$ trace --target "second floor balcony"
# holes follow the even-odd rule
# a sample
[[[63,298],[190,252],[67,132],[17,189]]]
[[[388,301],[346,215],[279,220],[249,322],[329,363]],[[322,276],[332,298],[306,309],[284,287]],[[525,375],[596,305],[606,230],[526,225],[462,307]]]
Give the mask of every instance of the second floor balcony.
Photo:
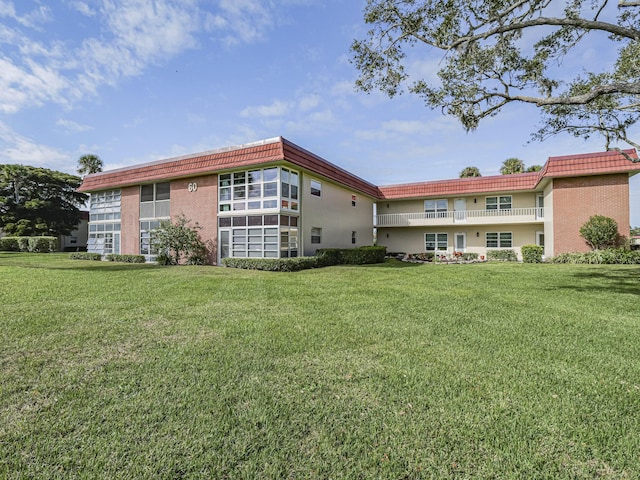
[[[471,210],[436,212],[401,213],[381,214],[376,216],[376,227],[402,227],[425,226],[438,226],[462,224],[475,225],[533,223],[542,223],[544,219],[544,207],[531,207],[529,208],[520,208],[493,210]]]

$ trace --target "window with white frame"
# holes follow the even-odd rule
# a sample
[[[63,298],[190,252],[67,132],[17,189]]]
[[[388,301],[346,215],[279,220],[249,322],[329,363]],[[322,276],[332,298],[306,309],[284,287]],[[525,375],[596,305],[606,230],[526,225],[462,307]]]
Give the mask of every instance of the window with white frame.
[[[141,185],[140,190],[140,218],[168,218],[170,215],[170,183],[167,182],[153,184]]]
[[[507,210],[512,208],[512,196],[508,195],[504,196],[494,196],[485,198],[485,206],[486,210]]]
[[[235,216],[231,217],[226,216],[218,218],[221,258],[231,257],[240,258],[285,258],[298,256],[298,217],[285,215],[268,214],[264,215]]]
[[[448,199],[435,199],[431,200],[424,200],[424,208],[427,218],[442,218],[446,217],[448,209]]]
[[[357,242],[357,231],[352,231],[351,234],[351,242],[352,244],[356,244]]]
[[[140,254],[145,256],[149,260],[153,260],[157,252],[154,245],[155,233],[160,227],[160,220],[151,220],[149,221],[140,221]]]
[[[352,207],[356,207],[357,204],[356,203],[357,198],[355,194],[352,194],[351,199],[351,203]]]
[[[103,255],[120,253],[121,205],[121,190],[108,190],[106,191],[92,193],[89,200],[90,219],[88,227],[87,251],[93,253],[98,253]]]
[[[318,227],[312,227],[311,230],[311,243],[314,244],[319,244],[321,243],[322,233],[322,229]]]
[[[271,168],[258,169],[228,173],[219,175],[219,212],[238,212],[251,210],[272,209],[280,208],[293,211],[299,211],[299,173],[283,167],[269,167]]]
[[[448,233],[425,233],[425,251],[440,251],[447,250],[448,246]]]
[[[312,196],[321,197],[322,195],[322,184],[319,182],[314,180],[310,180],[310,193]]]
[[[90,197],[90,222],[120,220],[121,216],[121,190],[109,190],[101,192],[92,193]]]
[[[513,246],[513,236],[512,232],[486,232],[486,248],[509,248]]]

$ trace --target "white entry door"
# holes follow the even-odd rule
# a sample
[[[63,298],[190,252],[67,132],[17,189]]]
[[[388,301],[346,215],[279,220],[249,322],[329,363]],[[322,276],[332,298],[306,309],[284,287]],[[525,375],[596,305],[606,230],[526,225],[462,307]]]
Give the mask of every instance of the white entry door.
[[[462,222],[466,221],[466,198],[459,198],[454,200],[454,212],[455,210],[454,217],[456,222]]]
[[[466,233],[456,233],[455,236],[455,251],[460,252],[464,252],[466,249]]]

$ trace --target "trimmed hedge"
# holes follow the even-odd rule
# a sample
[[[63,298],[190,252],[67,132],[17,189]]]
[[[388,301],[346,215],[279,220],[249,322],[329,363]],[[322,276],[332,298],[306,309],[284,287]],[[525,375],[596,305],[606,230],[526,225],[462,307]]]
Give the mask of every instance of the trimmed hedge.
[[[583,264],[640,264],[640,250],[632,250],[609,248],[611,249],[596,250],[586,253],[566,253],[558,255],[552,259],[552,263]]]
[[[74,253],[70,253],[69,258],[72,260],[85,260],[98,261],[102,260],[102,255],[97,253],[83,252],[72,252]]]
[[[517,256],[514,250],[510,249],[504,249],[500,250],[487,250],[487,260],[510,261],[517,261]]]
[[[38,253],[43,253],[56,252],[58,245],[58,241],[56,237],[48,236],[39,236],[35,237],[6,237],[0,238],[0,251],[14,251]]]
[[[105,256],[106,261],[112,262],[131,263],[146,263],[146,258],[142,255],[135,255],[113,254],[109,254]]]
[[[296,257],[294,258],[226,258],[222,260],[222,264],[227,267],[254,270],[285,272],[292,272],[325,266],[320,262],[318,257]]]
[[[382,246],[366,246],[362,247],[349,249],[329,248],[316,250],[316,256],[327,266],[345,264],[356,265],[369,264],[384,263],[386,255],[386,247]]]
[[[314,268],[344,264],[359,265],[363,264],[384,263],[386,254],[386,247],[371,246],[352,249],[319,249],[314,257],[275,258],[271,259],[259,258],[226,258],[222,260],[222,264],[227,267],[235,268],[270,271],[291,272]]]
[[[544,253],[544,248],[541,246],[530,244],[521,246],[521,250],[524,263],[542,263],[542,257]]]
[[[16,252],[20,251],[20,249],[17,237],[2,237],[0,240],[0,251],[11,251]]]

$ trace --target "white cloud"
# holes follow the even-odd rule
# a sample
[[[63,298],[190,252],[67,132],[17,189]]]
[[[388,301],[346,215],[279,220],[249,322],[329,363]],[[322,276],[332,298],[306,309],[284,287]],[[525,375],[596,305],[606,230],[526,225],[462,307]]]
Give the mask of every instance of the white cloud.
[[[39,144],[32,139],[23,136],[12,130],[9,126],[0,121],[0,158],[11,163],[17,163],[34,166],[39,166],[48,168],[59,169],[59,165],[66,166],[68,172],[73,170],[73,162],[69,155],[53,147]]]
[[[286,115],[290,112],[291,105],[287,102],[277,100],[272,103],[273,104],[253,107],[248,107],[241,111],[240,115],[243,117],[255,118],[256,117],[281,117]]]
[[[93,130],[93,126],[80,124],[71,120],[63,119],[57,119],[56,125],[60,126],[70,132],[76,133]]]
[[[86,2],[82,1],[73,1],[75,2],[71,2],[71,6],[84,16],[91,17],[95,15],[96,15],[96,11],[89,6]]]

